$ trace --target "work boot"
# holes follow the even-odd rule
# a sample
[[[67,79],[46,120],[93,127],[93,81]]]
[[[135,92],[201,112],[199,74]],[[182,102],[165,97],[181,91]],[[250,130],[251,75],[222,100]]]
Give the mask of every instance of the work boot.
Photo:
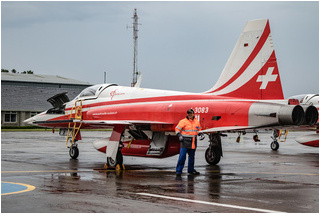
[[[178,177],[181,177],[181,173],[176,173],[177,178]]]
[[[195,170],[191,173],[188,174],[196,175],[200,175],[200,173]]]

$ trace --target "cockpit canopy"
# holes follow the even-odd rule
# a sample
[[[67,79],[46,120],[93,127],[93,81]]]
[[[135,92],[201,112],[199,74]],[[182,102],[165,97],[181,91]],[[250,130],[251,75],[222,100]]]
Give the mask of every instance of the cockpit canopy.
[[[78,97],[80,98],[80,97],[95,96],[97,89],[102,85],[95,85],[84,89],[79,95]]]
[[[75,100],[84,98],[85,99],[95,98],[98,97],[101,92],[105,89],[111,86],[117,86],[117,84],[97,84],[99,85],[94,85],[84,89],[75,99]]]

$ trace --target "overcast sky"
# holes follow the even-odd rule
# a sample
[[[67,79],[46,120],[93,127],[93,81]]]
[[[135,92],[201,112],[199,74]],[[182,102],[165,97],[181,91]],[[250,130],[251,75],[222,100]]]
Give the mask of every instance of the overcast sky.
[[[15,69],[19,72],[26,70],[32,70],[36,74],[57,75],[88,82],[92,84],[103,83],[104,79],[103,73],[107,71],[107,82],[129,86],[132,78],[133,62],[133,43],[132,28],[127,29],[127,25],[132,27],[133,8],[137,8],[139,19],[138,58],[138,68],[144,76],[141,87],[192,92],[203,92],[211,88],[218,79],[222,70],[230,55],[237,40],[247,21],[256,19],[269,18],[270,25],[285,97],[307,93],[318,93],[319,89],[319,2],[313,2],[155,2],[28,2],[7,2],[1,1],[1,68],[10,70]]]

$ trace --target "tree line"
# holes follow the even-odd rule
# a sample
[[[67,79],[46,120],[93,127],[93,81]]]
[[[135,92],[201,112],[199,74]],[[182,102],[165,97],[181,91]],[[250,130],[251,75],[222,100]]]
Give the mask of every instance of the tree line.
[[[29,70],[21,72],[21,74],[31,74],[35,73],[31,70]],[[1,69],[1,72],[10,73],[9,70],[5,69]],[[20,73],[16,71],[16,69],[12,69],[11,72],[12,73]]]

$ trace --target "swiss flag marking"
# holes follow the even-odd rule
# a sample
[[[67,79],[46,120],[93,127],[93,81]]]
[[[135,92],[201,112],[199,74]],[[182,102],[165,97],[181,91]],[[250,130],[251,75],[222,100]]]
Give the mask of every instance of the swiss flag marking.
[[[278,76],[277,74],[272,75],[274,68],[275,67],[269,67],[266,74],[264,75],[259,75],[256,81],[257,82],[262,82],[261,87],[260,85],[260,89],[266,89],[267,86],[269,82],[273,82],[276,81],[276,80]]]

